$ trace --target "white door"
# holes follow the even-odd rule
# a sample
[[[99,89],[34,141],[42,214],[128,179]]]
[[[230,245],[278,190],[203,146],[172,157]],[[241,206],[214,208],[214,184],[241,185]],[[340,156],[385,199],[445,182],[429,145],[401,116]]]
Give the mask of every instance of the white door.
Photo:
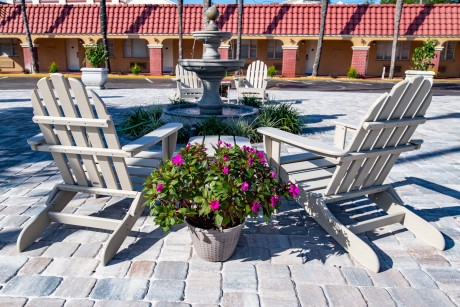
[[[78,52],[78,39],[66,39],[66,46],[67,66],[67,70],[70,71],[76,71],[80,70],[80,66]]]
[[[163,72],[165,72],[169,73],[173,71],[173,40],[169,39],[163,43]]]
[[[316,46],[315,41],[306,41],[306,58],[305,73],[309,75],[311,75],[312,74],[313,66],[315,60],[316,52]]]

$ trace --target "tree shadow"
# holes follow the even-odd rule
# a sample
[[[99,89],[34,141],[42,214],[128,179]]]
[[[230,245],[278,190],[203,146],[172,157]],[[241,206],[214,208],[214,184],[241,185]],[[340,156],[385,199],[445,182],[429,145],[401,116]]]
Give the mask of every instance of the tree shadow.
[[[69,5],[64,5],[60,10],[59,14],[55,19],[52,25],[50,25],[48,29],[44,32],[47,33],[53,33],[65,20],[71,12],[74,7],[75,6]]]
[[[416,35],[419,29],[423,24],[425,19],[429,16],[431,12],[434,8],[434,5],[430,4],[425,4],[422,9],[409,25],[406,31],[403,35]]]
[[[133,22],[128,28],[125,32],[126,33],[138,33],[146,22],[154,22],[149,20],[150,16],[158,9],[158,5],[147,5],[149,6],[144,6],[144,8],[140,14],[136,16],[136,18]],[[108,16],[108,20],[109,18],[111,16]]]
[[[273,34],[275,33],[279,23],[282,21],[283,21],[284,15],[286,15],[289,10],[290,10],[291,6],[292,5],[282,4],[279,9],[275,17],[273,17],[272,21],[268,24],[266,29],[261,33],[264,34]]]
[[[340,34],[345,35],[343,34],[348,35],[353,34],[354,31],[359,24],[360,24],[361,20],[366,13],[369,7],[369,5],[363,4],[356,6],[356,9],[350,17],[349,19],[342,30],[341,30]]]
[[[237,5],[233,4],[226,4],[223,11],[219,16],[217,22],[219,29],[223,29],[231,19],[234,19],[233,17],[234,12],[238,11],[237,10]],[[231,27],[232,27],[232,23],[231,22],[227,25]],[[226,29],[229,31],[233,30],[230,28],[231,29]],[[244,22],[244,17],[243,19],[243,24]],[[218,8],[221,9],[221,7]]]

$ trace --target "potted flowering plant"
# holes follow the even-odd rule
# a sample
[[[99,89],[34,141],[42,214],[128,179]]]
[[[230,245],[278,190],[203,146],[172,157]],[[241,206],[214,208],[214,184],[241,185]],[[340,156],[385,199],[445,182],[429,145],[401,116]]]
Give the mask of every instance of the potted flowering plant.
[[[413,67],[405,72],[406,76],[406,79],[413,79],[418,76],[422,76],[427,79],[432,83],[435,72],[429,69],[435,65],[430,61],[436,57],[436,46],[440,43],[436,40],[432,39],[428,39],[428,40],[424,42],[422,46],[418,48],[415,48],[412,59]]]
[[[88,62],[91,67],[83,68],[81,69],[82,73],[82,81],[88,88],[103,89],[105,84],[108,80],[108,68],[103,67],[109,59],[109,55],[102,44],[92,44],[88,45],[84,45],[86,61]]]
[[[146,181],[144,190],[146,199],[146,205],[150,206],[155,223],[167,231],[174,225],[186,222],[190,229],[193,243],[199,256],[207,261],[225,261],[232,255],[238,241],[239,235],[247,217],[256,217],[261,212],[267,221],[279,206],[282,197],[290,199],[297,196],[299,189],[295,185],[280,183],[276,178],[276,174],[270,170],[263,153],[252,148],[244,146],[242,148],[219,142],[215,148],[215,156],[211,160],[207,155],[205,146],[197,144],[193,145],[189,144],[178,153],[173,159],[162,164],[159,169],[152,173]]]

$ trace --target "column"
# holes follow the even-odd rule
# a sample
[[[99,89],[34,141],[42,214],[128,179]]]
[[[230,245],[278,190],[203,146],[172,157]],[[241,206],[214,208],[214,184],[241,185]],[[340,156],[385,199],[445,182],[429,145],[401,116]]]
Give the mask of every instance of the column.
[[[364,77],[365,76],[367,71],[368,57],[370,46],[352,46],[352,51],[353,49],[352,56],[351,67],[354,67],[357,71],[359,75]]]
[[[163,45],[159,44],[150,44],[148,45],[149,51],[150,75],[155,76],[161,76],[162,74],[163,62],[163,53],[162,51]]]
[[[431,61],[432,64],[434,64],[434,66],[432,66],[432,69],[437,73],[438,73],[440,62],[441,57],[441,53],[444,48],[443,46],[437,46],[439,47],[435,47],[435,56]]]
[[[20,47],[21,45],[23,51],[24,65],[24,69],[29,71],[31,74],[32,72],[33,59],[32,54],[32,49],[27,42],[24,44],[20,44]],[[38,61],[38,46],[36,43],[33,47],[36,53],[37,57],[37,63]]]
[[[283,51],[282,68],[282,76],[285,77],[291,78],[295,77],[296,72],[297,52],[298,46],[296,45],[292,45],[288,46],[282,46]]]
[[[220,55],[220,59],[224,60],[228,60],[229,58],[229,51],[230,45],[221,45],[218,50],[218,51]]]

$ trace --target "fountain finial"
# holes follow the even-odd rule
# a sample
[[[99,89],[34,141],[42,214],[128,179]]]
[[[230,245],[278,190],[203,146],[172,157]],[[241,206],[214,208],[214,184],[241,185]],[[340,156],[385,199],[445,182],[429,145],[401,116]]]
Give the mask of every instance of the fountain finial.
[[[208,18],[209,22],[205,30],[210,31],[217,31],[218,29],[216,21],[219,15],[219,12],[216,6],[214,5],[210,6],[205,12],[205,16]]]

